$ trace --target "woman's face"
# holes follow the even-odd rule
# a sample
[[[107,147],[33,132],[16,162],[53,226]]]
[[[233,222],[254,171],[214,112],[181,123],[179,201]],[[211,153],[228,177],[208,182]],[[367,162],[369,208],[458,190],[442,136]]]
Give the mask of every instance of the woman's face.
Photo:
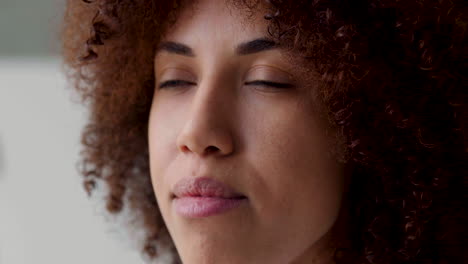
[[[203,0],[182,12],[177,22],[166,34],[155,58],[156,85],[149,122],[149,142],[151,177],[160,210],[183,263],[308,263],[315,258],[319,259],[328,241],[331,228],[338,217],[343,189],[342,167],[329,153],[331,141],[325,134],[328,125],[319,117],[318,107],[309,96],[313,84],[306,87],[304,77],[297,74],[295,66],[285,58],[285,51],[267,40],[267,25],[260,10],[250,21],[223,1]],[[223,198],[219,190],[207,183],[206,179],[214,179],[228,186],[244,199],[236,199],[226,193]]]

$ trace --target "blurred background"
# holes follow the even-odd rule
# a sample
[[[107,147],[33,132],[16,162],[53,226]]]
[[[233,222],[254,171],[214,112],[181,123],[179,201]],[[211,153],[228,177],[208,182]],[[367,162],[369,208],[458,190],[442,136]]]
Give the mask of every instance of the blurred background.
[[[0,264],[29,264],[33,263],[64,264],[143,263],[137,249],[133,248],[124,231],[111,217],[103,215],[103,205],[99,198],[88,199],[82,187],[81,178],[77,173],[76,166],[80,149],[80,133],[86,119],[86,111],[77,101],[66,82],[61,67],[59,35],[65,0],[0,0]]]

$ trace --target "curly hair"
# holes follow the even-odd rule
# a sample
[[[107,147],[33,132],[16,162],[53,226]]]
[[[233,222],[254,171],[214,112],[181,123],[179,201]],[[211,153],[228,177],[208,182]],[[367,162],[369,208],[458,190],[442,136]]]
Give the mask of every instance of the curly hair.
[[[351,248],[337,249],[335,256],[337,263],[434,263],[466,263],[462,251],[466,241],[467,206],[466,202],[467,102],[467,73],[468,52],[466,48],[467,15],[468,8],[463,0],[354,0],[324,0],[304,1],[270,0],[264,18],[269,21],[268,33],[301,58],[301,65],[320,76],[321,84],[319,94],[329,120],[342,134],[346,148],[345,164],[353,169],[347,198],[349,203]],[[63,31],[63,52],[68,78],[90,109],[90,117],[82,135],[83,152],[80,162],[85,188],[91,195],[98,179],[108,185],[107,210],[117,214],[126,205],[142,220],[147,238],[142,253],[156,259],[161,253],[157,245],[162,242],[170,246],[176,262],[180,262],[159,210],[150,180],[147,128],[155,81],[153,61],[158,43],[166,30],[176,21],[180,10],[189,4],[185,1],[125,0],[68,0]],[[246,0],[231,2],[248,14],[260,1]]]

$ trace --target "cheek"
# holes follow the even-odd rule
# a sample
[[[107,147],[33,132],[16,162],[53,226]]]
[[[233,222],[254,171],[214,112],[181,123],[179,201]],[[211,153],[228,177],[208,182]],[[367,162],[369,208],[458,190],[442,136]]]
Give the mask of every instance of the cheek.
[[[248,149],[248,159],[256,174],[254,184],[255,196],[254,204],[259,212],[258,217],[273,228],[278,223],[285,223],[289,226],[297,226],[291,232],[308,230],[317,234],[321,233],[334,222],[339,210],[342,192],[342,185],[341,168],[328,153],[329,149],[324,127],[303,108],[294,108],[287,111],[276,111],[257,120],[256,129],[247,134],[250,142],[246,144]]]
[[[150,167],[151,176],[157,197],[158,195],[163,193],[163,187],[165,183],[163,176],[172,162],[173,162],[177,154],[176,140],[177,134],[175,132],[178,128],[180,122],[177,121],[181,118],[181,115],[180,107],[172,106],[168,104],[158,103],[157,104],[153,103],[151,110],[149,119],[148,132]]]
[[[160,165],[165,163],[168,161],[169,157],[168,153],[162,150],[168,150],[170,147],[171,141],[173,141],[173,136],[171,132],[172,129],[169,126],[168,121],[172,119],[168,119],[165,115],[160,115],[156,110],[154,111],[152,110],[149,121],[148,137],[150,154],[150,159],[151,165],[155,165],[155,169]]]

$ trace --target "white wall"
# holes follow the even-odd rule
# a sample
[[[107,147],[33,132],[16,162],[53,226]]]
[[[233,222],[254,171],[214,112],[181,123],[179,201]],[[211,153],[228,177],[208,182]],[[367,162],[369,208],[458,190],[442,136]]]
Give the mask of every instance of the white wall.
[[[108,264],[132,264],[143,263],[137,250],[120,234],[119,228],[106,224],[99,210],[101,203],[89,201],[81,186],[81,179],[75,168],[80,149],[79,141],[81,129],[85,121],[84,108],[71,102],[71,90],[66,88],[65,81],[60,69],[59,59],[9,59],[0,57],[0,264]]]

